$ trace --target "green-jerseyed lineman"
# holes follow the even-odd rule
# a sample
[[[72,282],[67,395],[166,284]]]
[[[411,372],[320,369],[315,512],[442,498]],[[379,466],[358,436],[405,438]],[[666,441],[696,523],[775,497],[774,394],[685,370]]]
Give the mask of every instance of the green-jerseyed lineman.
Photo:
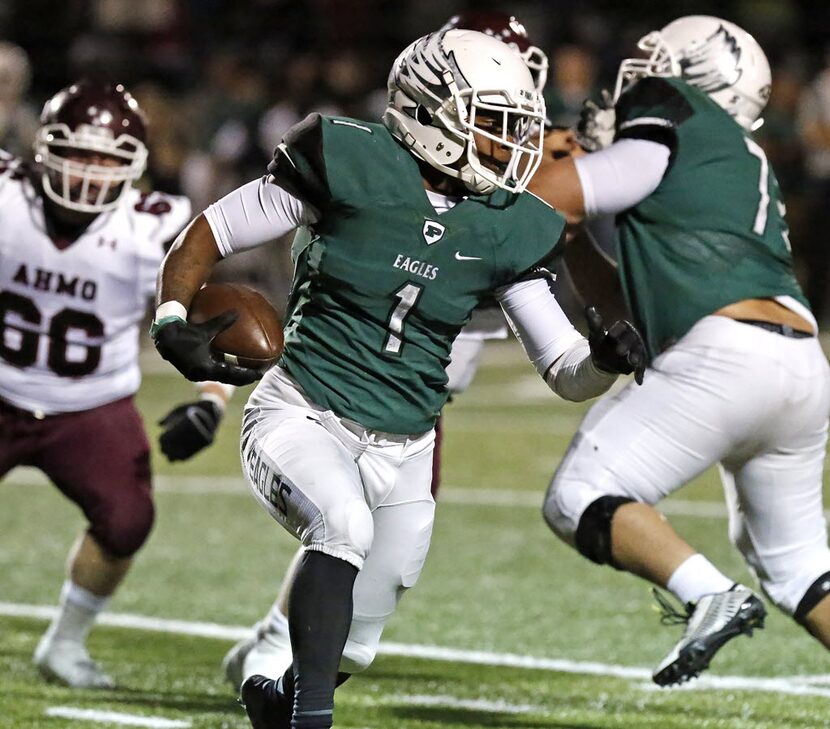
[[[659,685],[681,683],[699,674],[728,639],[763,626],[765,607],[753,590],[736,584],[678,536],[653,505],[717,462],[728,500],[730,536],[772,602],[830,648],[830,556],[822,504],[822,476],[830,401],[830,370],[815,336],[815,321],[794,276],[780,190],[763,150],[750,137],[769,96],[771,76],[765,55],[752,36],[730,22],[706,16],[682,17],[639,41],[647,57],[622,62],[613,104],[602,108],[589,102],[576,140],[595,153],[575,155],[542,168],[530,187],[576,221],[587,215],[616,214],[619,276],[635,322],[642,330],[652,359],[643,388],[627,388],[591,408],[553,480],[544,505],[545,518],[555,533],[593,561],[627,570],[669,590],[683,605],[684,634],[653,671]],[[664,609],[678,616],[661,595]]]
[[[587,342],[572,327],[553,298],[544,266],[564,229],[561,214],[523,189],[540,164],[544,103],[522,58],[501,41],[477,32],[451,30],[420,38],[399,56],[389,77],[389,104],[381,125],[346,118],[313,116],[287,133],[264,177],[239,188],[205,211],[172,248],[160,272],[154,335],[159,352],[189,377],[243,380],[253,374],[243,368],[217,368],[208,340],[229,321],[224,316],[200,326],[186,323],[186,308],[218,259],[300,228],[295,244],[296,269],[282,358],[264,377],[248,402],[242,424],[242,460],[251,488],[263,507],[305,546],[290,593],[288,622],[295,663],[277,681],[253,674],[241,686],[242,701],[255,728],[325,729],[332,725],[334,686],[372,663],[384,625],[404,591],[416,583],[428,549],[435,506],[430,492],[434,422],[447,396],[445,372],[453,340],[483,297],[495,295],[518,331],[530,358],[555,392],[574,400],[603,393],[620,372],[633,372],[641,382],[645,347],[633,326],[621,321],[606,330],[596,312],[589,313],[590,336]]]
[[[639,139],[646,125],[653,140],[672,134],[671,173],[665,175],[656,190],[624,213],[619,220],[619,270],[627,301],[644,333],[653,357],[680,338],[701,318],[729,304],[749,298],[787,296],[808,305],[794,277],[783,204],[775,175],[762,149],[732,117],[703,91],[677,78],[643,78],[622,95],[616,106],[618,139]]]

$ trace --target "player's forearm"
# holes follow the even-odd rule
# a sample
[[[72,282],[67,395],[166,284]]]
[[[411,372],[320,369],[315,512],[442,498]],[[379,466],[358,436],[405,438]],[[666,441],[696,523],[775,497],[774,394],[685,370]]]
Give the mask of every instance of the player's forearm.
[[[200,382],[196,385],[200,400],[208,400],[216,404],[223,413],[236,388],[232,385],[214,381],[208,381],[204,382]]]
[[[187,308],[196,292],[209,278],[216,263],[221,257],[215,241],[213,233],[204,216],[200,214],[176,240],[162,263],[158,277],[156,299],[157,306],[167,302],[175,301]]]
[[[597,368],[593,361],[587,339],[582,339],[575,343],[553,363],[546,374],[544,379],[555,393],[566,400],[579,402],[599,396],[608,390],[617,378],[616,374],[605,372]]]
[[[496,292],[497,298],[511,327],[524,348],[527,355],[539,374],[544,377],[553,363],[557,361],[574,343],[583,339],[573,326],[557,302],[546,278],[538,277],[518,282]]]

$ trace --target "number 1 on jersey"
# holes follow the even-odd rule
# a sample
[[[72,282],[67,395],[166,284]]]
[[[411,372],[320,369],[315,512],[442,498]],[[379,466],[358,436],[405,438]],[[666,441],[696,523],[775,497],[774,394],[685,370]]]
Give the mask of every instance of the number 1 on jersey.
[[[764,151],[757,143],[747,137],[743,137],[750,154],[758,158],[760,162],[759,190],[760,198],[758,207],[752,230],[756,235],[763,235],[766,227],[770,197],[768,188],[769,168],[768,161]]]
[[[384,353],[395,355],[399,355],[403,342],[402,338],[404,323],[422,293],[423,287],[408,282],[394,294],[400,300],[391,312],[387,324],[388,333],[383,348]]]

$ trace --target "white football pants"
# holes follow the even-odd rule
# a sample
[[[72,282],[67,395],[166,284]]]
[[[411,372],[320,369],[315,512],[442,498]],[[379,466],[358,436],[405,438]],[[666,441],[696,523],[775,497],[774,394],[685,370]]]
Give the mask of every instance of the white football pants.
[[[255,390],[247,404],[242,425],[241,451],[243,467],[253,492],[260,504],[308,550],[317,550],[349,562],[360,570],[354,586],[354,615],[340,670],[351,673],[364,669],[372,662],[385,624],[394,611],[402,594],[417,582],[429,547],[435,507],[430,491],[434,431],[413,437],[375,432],[311,403],[286,372],[279,370],[270,375],[266,396]]]
[[[641,387],[632,382],[618,394],[600,400],[586,415],[547,492],[544,509],[546,519],[557,534],[572,546],[580,518],[587,507],[602,495],[622,495],[652,506],[715,463],[719,463],[729,512],[729,535],[771,599],[784,611],[792,614],[811,583],[830,568],[830,553],[822,502],[822,480],[830,405],[830,370],[816,338],[792,339],[720,316],[707,316],[696,324],[680,341],[654,360]]]

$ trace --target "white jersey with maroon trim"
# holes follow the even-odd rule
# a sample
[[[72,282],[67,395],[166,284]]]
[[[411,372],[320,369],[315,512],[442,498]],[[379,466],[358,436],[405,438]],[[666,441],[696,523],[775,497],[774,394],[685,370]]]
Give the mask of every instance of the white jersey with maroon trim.
[[[184,197],[130,190],[116,209],[100,214],[78,238],[68,245],[52,239],[47,231],[42,198],[18,161],[0,153],[0,397],[19,408],[47,414],[85,410],[131,395],[139,388],[138,330],[153,290],[165,243],[175,237],[191,218],[190,202]]]

